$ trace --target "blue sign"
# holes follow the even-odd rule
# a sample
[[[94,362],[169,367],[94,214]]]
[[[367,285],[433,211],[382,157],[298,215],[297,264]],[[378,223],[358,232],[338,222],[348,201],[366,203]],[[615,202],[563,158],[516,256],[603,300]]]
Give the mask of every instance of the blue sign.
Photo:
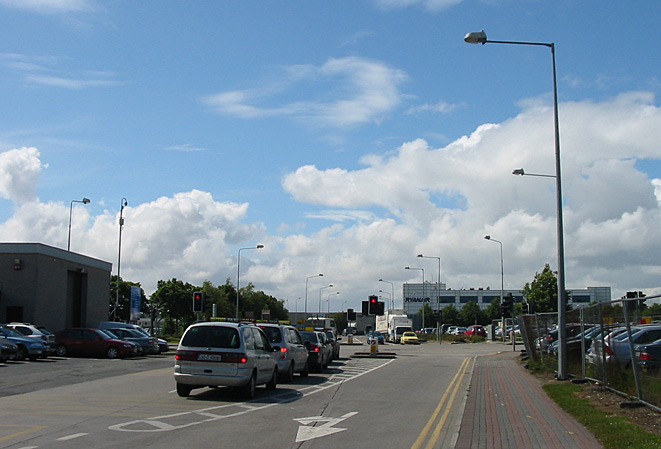
[[[140,317],[141,301],[141,291],[140,287],[131,286],[130,309],[130,321],[138,321]]]

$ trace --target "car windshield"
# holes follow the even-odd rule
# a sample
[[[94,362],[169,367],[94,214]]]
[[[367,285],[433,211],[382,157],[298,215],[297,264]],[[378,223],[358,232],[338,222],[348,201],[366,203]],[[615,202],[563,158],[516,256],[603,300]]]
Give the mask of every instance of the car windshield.
[[[282,340],[282,336],[279,328],[275,327],[267,326],[259,326],[265,334],[267,337],[270,343],[280,343]]]
[[[299,332],[303,341],[309,341],[309,342],[317,344],[318,343],[318,339],[316,333],[309,331],[303,331]]]
[[[111,339],[119,339],[119,337],[109,330],[103,330],[97,329],[97,330],[103,337]]]
[[[240,341],[237,329],[233,327],[219,326],[197,326],[189,329],[184,336],[181,343],[183,346],[196,347],[206,347],[217,348],[236,349],[240,347]]]
[[[4,326],[0,327],[0,332],[6,336],[11,337],[23,337],[24,335],[8,327]]]

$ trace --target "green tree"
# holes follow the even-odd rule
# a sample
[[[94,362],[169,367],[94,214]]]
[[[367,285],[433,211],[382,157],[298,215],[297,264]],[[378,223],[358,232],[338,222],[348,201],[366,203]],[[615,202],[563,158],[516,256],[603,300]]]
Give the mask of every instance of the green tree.
[[[460,317],[459,312],[453,304],[449,304],[442,309],[442,316],[443,324],[458,325],[460,321]]]
[[[475,324],[484,324],[485,316],[476,301],[472,300],[463,306],[459,312],[460,320],[460,324],[463,326],[469,326]]]
[[[135,282],[125,281],[120,277],[119,284],[119,299],[117,296],[117,275],[112,275],[110,281],[109,315],[114,320],[128,322],[130,319],[131,287],[136,287],[140,288],[141,298],[141,312],[145,312],[148,311],[148,305],[147,298],[144,291],[141,287],[140,283]],[[118,299],[118,304],[115,304],[117,300]]]
[[[199,288],[174,278],[168,281],[158,280],[156,291],[150,296],[150,304],[158,310],[162,316],[166,317],[165,332],[174,333],[178,333],[186,326],[194,321],[195,317],[193,310],[192,298],[193,292],[201,289]]]
[[[489,306],[484,310],[486,320],[486,324],[490,324],[494,320],[500,320],[501,317],[500,298],[494,298],[491,302]]]
[[[430,303],[424,303],[423,307],[417,312],[422,318],[424,313],[424,318],[422,322],[427,327],[436,327],[436,322],[433,314],[433,310],[429,304]]]
[[[523,293],[530,305],[533,313],[538,313],[557,312],[557,303],[558,291],[557,278],[547,263],[541,273],[536,273],[534,279],[531,283],[526,283],[523,289]]]

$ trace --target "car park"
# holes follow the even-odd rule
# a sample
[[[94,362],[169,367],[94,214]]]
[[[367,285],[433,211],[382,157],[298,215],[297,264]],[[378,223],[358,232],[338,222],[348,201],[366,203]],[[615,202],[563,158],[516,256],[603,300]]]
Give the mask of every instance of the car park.
[[[400,342],[402,345],[409,344],[419,344],[419,340],[415,333],[407,331],[402,334]]]
[[[276,353],[262,330],[251,324],[223,322],[201,322],[189,326],[184,333],[175,354],[174,377],[177,393],[180,397],[187,397],[193,389],[207,387],[218,387],[223,386],[238,387],[246,398],[254,398],[257,385],[265,384],[267,390],[272,390],[276,388],[278,369]]]
[[[308,351],[308,362],[311,370],[318,372],[320,372],[327,368],[330,362],[331,356],[331,350],[330,345],[326,343],[326,337],[324,333],[317,331],[301,331],[300,334]]]
[[[463,335],[467,329],[466,327],[456,327],[451,331],[451,335]]]
[[[654,342],[661,339],[661,325],[647,325],[643,326],[631,327],[631,335],[629,338],[629,333],[625,332],[611,339],[607,344],[606,355],[607,353],[607,362],[614,362],[624,366],[629,366],[632,358],[630,349],[633,344],[634,350],[637,346]]]
[[[257,325],[263,331],[270,343],[276,351],[278,367],[278,372],[284,382],[291,382],[295,373],[299,373],[302,377],[306,377],[309,371],[308,358],[308,352],[298,331],[294,326],[265,323]]]
[[[141,332],[136,329],[124,328],[118,328],[114,329],[104,329],[103,331],[110,334],[119,340],[131,342],[137,344],[140,348],[140,353],[144,355],[150,355],[159,354],[160,350],[156,337],[152,337]]]
[[[452,335],[454,332],[458,327],[459,326],[450,326],[446,328],[445,334],[450,335]]]
[[[25,336],[14,330],[4,325],[0,327],[0,338],[5,338],[17,345],[17,351],[14,356],[14,360],[19,361],[25,360],[27,358],[33,361],[43,356],[46,352],[46,348],[40,339]]]
[[[661,367],[661,339],[655,342],[641,345],[636,348],[635,353],[639,365],[644,371],[651,372],[658,372]]]
[[[131,342],[120,340],[110,335],[99,329],[85,328],[71,328],[55,332],[56,354],[61,357],[70,356],[107,357],[111,359],[134,356],[139,354],[139,346]]]
[[[54,334],[53,334],[42,327],[38,327],[29,323],[16,323],[12,322],[5,325],[13,329],[19,333],[27,337],[40,339],[44,345],[46,349],[43,356],[51,355],[55,353],[55,347]]]
[[[149,332],[140,326],[135,324],[119,322],[115,321],[101,321],[97,328],[100,329],[108,329],[127,328],[136,330],[142,333],[147,336],[152,336]],[[169,352],[169,345],[167,341],[163,339],[156,337],[159,348],[159,353]]]

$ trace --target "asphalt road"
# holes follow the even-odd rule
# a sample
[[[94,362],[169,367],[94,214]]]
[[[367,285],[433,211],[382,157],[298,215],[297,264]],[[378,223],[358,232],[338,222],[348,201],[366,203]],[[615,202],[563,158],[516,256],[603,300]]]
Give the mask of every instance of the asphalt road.
[[[491,344],[442,345],[427,343],[416,346],[381,345],[380,352],[396,352],[396,358],[349,358],[356,351],[369,352],[369,346],[342,346],[341,359],[332,363],[327,371],[304,378],[296,376],[293,383],[279,385],[275,391],[269,392],[260,386],[255,400],[245,401],[233,391],[227,388],[194,390],[190,398],[177,397],[172,374],[172,355],[123,360],[57,359],[35,362],[9,363],[0,367],[0,448],[88,448],[147,447],[170,448],[207,447],[276,448],[345,448],[368,447],[398,448],[449,447],[458,425],[474,356],[501,351],[503,346]]]

